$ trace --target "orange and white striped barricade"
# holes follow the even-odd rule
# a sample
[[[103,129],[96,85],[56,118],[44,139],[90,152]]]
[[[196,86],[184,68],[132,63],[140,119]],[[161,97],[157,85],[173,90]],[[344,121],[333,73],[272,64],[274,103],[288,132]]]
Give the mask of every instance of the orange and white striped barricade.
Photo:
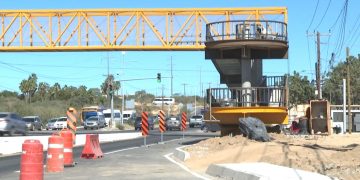
[[[186,128],[186,124],[187,118],[186,112],[183,112],[181,118],[181,129],[183,133],[183,140],[184,138],[184,133]]]
[[[165,119],[165,115],[164,111],[160,110],[159,113],[159,129],[161,133],[161,142],[163,142],[163,134],[166,130]]]
[[[73,144],[77,143],[76,142],[76,137],[77,123],[78,115],[77,117],[77,112],[75,108],[69,107],[66,113],[67,115],[67,128],[71,130],[72,134],[73,138],[72,136]]]
[[[64,141],[63,137],[62,137],[57,134],[54,134],[48,138],[48,142],[47,159],[46,171],[49,172],[63,172],[64,166],[64,157],[63,153],[64,149]]]
[[[64,129],[60,131],[60,136],[64,138],[64,166],[67,167],[73,167],[75,164],[73,158],[73,133],[68,129]]]
[[[43,146],[39,140],[32,140],[28,139],[30,140],[25,140],[23,144],[22,145],[22,150],[20,166],[20,180],[30,180],[28,179],[35,180],[43,180],[44,173],[43,172]]]
[[[148,136],[149,132],[148,118],[148,114],[147,112],[143,112],[141,118],[142,116],[142,122],[141,127],[142,131],[142,135],[144,138],[144,146],[146,146],[146,137]]]

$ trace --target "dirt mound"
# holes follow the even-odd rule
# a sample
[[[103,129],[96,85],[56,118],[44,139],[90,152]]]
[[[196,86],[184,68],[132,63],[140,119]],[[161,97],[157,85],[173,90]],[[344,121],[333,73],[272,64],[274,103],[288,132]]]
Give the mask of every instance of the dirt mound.
[[[320,136],[316,135],[300,136],[290,136],[279,134],[269,134],[274,140],[270,142],[258,142],[245,138],[241,136],[214,138],[202,141],[192,146],[187,147],[185,150],[190,153],[191,158],[185,162],[188,167],[200,172],[204,172],[209,165],[213,163],[229,163],[252,162],[265,162],[315,172],[333,177],[337,177],[341,179],[351,180],[360,179],[360,134],[344,135]]]

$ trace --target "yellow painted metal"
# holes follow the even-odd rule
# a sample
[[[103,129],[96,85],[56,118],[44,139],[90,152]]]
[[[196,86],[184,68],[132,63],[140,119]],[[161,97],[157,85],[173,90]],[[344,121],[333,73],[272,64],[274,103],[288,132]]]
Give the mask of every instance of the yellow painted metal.
[[[262,106],[260,107],[212,107],[211,110],[212,117],[211,120],[215,120],[214,122],[221,124],[227,125],[231,125],[238,124],[239,120],[239,118],[248,117],[254,117],[258,118],[264,122],[266,124],[288,124],[288,113],[286,108],[284,107],[270,107]],[[204,118],[209,120],[209,112],[206,113]]]
[[[239,20],[239,18],[257,20],[261,18],[265,20],[272,20],[273,15],[280,15],[282,19],[278,20],[287,23],[287,9],[284,7],[269,7],[265,8],[186,8],[142,9],[98,9],[34,10],[0,10],[1,21],[0,40],[2,43],[0,46],[0,51],[82,51],[113,50],[198,50],[204,50],[204,44],[206,35],[204,29],[204,24],[216,21],[224,21]],[[233,27],[228,23],[225,28],[226,38]],[[220,34],[213,28],[210,29],[213,35]]]

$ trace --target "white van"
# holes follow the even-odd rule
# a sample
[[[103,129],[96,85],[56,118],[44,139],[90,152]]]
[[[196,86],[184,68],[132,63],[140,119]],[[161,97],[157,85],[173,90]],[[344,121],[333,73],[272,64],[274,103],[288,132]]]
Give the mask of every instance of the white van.
[[[127,121],[135,115],[136,111],[132,110],[125,110],[123,113],[123,121]]]
[[[105,117],[106,125],[107,126],[108,126],[111,119],[111,109],[106,109],[102,111],[104,112],[103,113]],[[116,109],[112,110],[114,111],[114,119],[115,123],[120,122],[121,120],[121,114],[120,110]]]

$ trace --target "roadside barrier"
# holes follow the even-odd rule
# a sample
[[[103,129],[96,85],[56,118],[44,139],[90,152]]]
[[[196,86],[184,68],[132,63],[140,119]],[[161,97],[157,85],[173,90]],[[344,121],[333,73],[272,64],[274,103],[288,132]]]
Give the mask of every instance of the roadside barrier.
[[[71,130],[73,138],[72,137],[73,143],[74,144],[75,144],[76,138],[76,133],[77,127],[76,129],[77,123],[77,112],[75,108],[69,107],[66,113],[67,115],[67,128]]]
[[[142,136],[147,136],[149,134],[148,119],[148,114],[147,112],[143,112],[142,115],[142,123],[141,127],[142,131]]]
[[[72,130],[66,129],[62,129],[64,130],[60,131],[60,136],[63,137],[64,141],[64,166],[67,167],[73,167],[75,165],[73,159],[73,135],[71,131]]]
[[[58,135],[58,134],[54,134],[48,138],[48,143],[47,160],[46,171],[49,172],[63,172],[64,166],[64,153],[63,155],[64,149],[64,138]]]
[[[99,139],[99,135],[97,134],[86,134],[86,140],[83,151],[82,150],[81,158],[90,159],[102,158],[103,157],[103,153],[100,147]]]
[[[43,146],[40,142],[39,140],[25,140],[23,144],[22,145],[22,152],[20,166],[20,180],[42,180],[43,178]]]
[[[186,127],[187,116],[185,112],[183,112],[182,115],[182,119],[181,123],[182,127],[182,131],[185,131]]]
[[[164,111],[161,110],[159,113],[159,118],[160,116],[159,123],[159,129],[161,133],[165,132],[166,131],[165,120],[165,115]]]

